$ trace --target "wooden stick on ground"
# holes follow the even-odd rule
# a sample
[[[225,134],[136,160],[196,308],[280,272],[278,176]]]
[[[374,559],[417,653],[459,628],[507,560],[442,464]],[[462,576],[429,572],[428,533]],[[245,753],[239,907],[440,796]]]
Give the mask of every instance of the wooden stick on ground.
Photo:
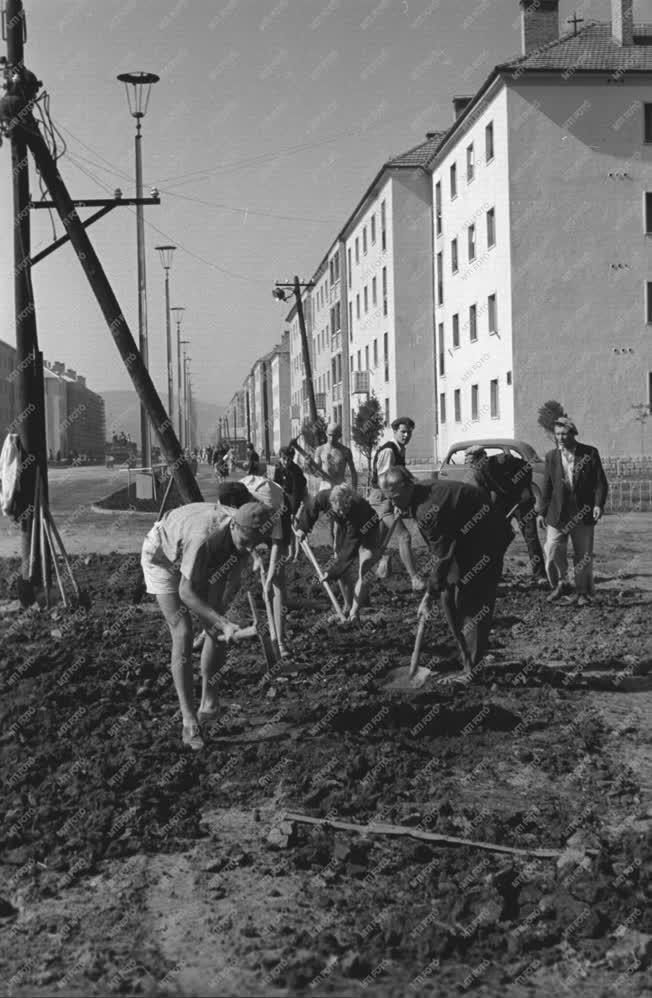
[[[46,508],[45,513],[49,527],[50,527],[53,535],[59,546],[63,560],[71,580],[72,585],[78,601],[81,596],[81,591],[75,577],[62,540],[53,518],[48,507]]]
[[[51,532],[50,527],[50,523],[45,515],[45,511],[43,511],[42,519],[43,523],[43,528],[51,554],[52,561],[54,568],[56,579],[59,589],[64,607],[68,607],[68,602],[66,597],[65,590],[62,580],[57,559],[57,554]]]
[[[340,830],[351,831],[366,835],[371,834],[408,837],[430,842],[452,845],[468,846],[488,851],[525,856],[531,856],[542,859],[558,859],[564,851],[557,849],[520,848],[423,831],[416,827],[402,826],[379,823],[371,823],[367,825],[356,824],[335,819],[317,818],[293,812],[284,812],[282,819],[319,826],[325,826]],[[588,856],[597,854],[597,850],[585,850]]]
[[[278,637],[272,604],[266,589],[266,578],[264,569],[261,565],[260,570],[260,577],[263,596],[265,606],[272,649],[276,662],[280,660],[280,653]]]

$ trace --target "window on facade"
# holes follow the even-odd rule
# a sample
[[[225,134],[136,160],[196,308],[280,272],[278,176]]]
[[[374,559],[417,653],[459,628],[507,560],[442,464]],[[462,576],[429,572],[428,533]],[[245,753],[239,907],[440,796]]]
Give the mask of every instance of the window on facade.
[[[390,421],[390,417],[389,398],[385,398],[384,403],[384,409],[385,425],[389,427]]]
[[[332,358],[331,363],[331,367],[332,383],[336,385],[337,375],[337,367],[336,358]]]
[[[459,314],[457,313],[452,316],[452,342],[453,348],[459,348],[460,344],[459,327]]]
[[[375,213],[371,215],[370,225],[371,241],[374,245],[376,241],[376,217]]]
[[[512,372],[511,370],[506,373],[506,382],[508,386],[512,385]]]
[[[369,345],[365,345],[365,370],[369,371],[370,367],[369,362]]]
[[[384,335],[384,378],[385,382],[389,382],[389,354],[388,335],[387,331]]]
[[[382,285],[383,307],[383,315],[386,316],[388,315],[388,305],[387,282],[387,268],[383,266],[382,271]]]
[[[485,150],[486,162],[488,162],[494,158],[494,129],[493,122],[490,122],[485,129]]]
[[[359,239],[357,236],[355,239],[355,260],[356,264],[359,264],[360,255],[359,252]]]
[[[495,218],[495,208],[492,208],[487,211],[486,215],[487,237],[487,244],[489,248],[494,246],[496,241]]]
[[[652,281],[648,281],[646,285],[646,292],[647,296],[646,305],[646,320],[648,324],[652,324]]]
[[[358,371],[362,370],[361,363],[361,350],[357,350],[357,367]]]
[[[451,243],[451,269],[453,274],[458,272],[458,242],[456,237]]]
[[[354,370],[354,358],[352,354],[350,357],[350,371],[353,372]]]
[[[367,254],[367,230],[366,226],[364,227],[363,228],[363,254]]]
[[[454,162],[450,167],[450,192],[451,200],[457,197],[457,176],[456,165]]]
[[[648,143],[652,142],[652,103],[644,103],[644,141]]]
[[[646,192],[645,195],[645,234],[652,234],[652,193]]]
[[[456,424],[461,422],[461,389],[455,389],[454,394],[454,417]]]
[[[488,296],[488,330],[490,334],[496,333],[498,328],[497,317],[497,301],[496,294],[494,293]]]
[[[497,379],[490,380],[490,414],[491,418],[499,418],[499,388]]]
[[[443,377],[445,374],[445,354],[444,331],[444,323],[440,323],[438,326],[438,356],[439,362],[438,367],[439,375]]]
[[[445,425],[446,421],[446,400],[445,393],[440,393],[440,423]]]
[[[361,313],[360,308],[360,296],[358,292],[356,295],[356,317],[359,321]]]
[[[384,252],[386,249],[386,205],[385,201],[381,201],[381,247]]]
[[[352,284],[352,257],[351,248],[349,247],[347,251],[348,267],[348,287],[351,288]]]
[[[473,342],[477,340],[477,304],[472,304],[469,309],[469,331],[470,341]]]
[[[377,339],[374,339],[373,344],[373,364],[375,370],[378,365],[378,343]]]
[[[441,251],[437,255],[437,304],[441,306],[444,302],[443,281],[443,255]]]
[[[364,311],[366,315],[368,312],[368,288],[365,284],[364,290],[363,288],[364,304]]]
[[[442,199],[441,182],[437,182],[435,189],[435,207],[436,229],[436,235],[439,236],[442,232]]]
[[[377,305],[377,278],[374,276],[372,279],[372,305],[375,306]]]
[[[328,280],[327,278],[324,283],[324,302],[325,304],[328,296],[328,287],[329,289]]]
[[[341,328],[341,303],[337,302],[335,306],[336,331],[339,332]]]
[[[469,262],[474,261],[476,254],[476,245],[475,224],[468,225],[468,258]]]
[[[477,421],[479,418],[479,386],[476,384],[471,386],[471,419]]]
[[[467,183],[470,183],[474,178],[474,148],[472,143],[466,148],[466,171]]]
[[[352,304],[350,301],[348,305],[349,319],[349,334],[351,342],[353,338],[353,327],[352,329],[353,324],[352,319],[353,319],[352,312]]]

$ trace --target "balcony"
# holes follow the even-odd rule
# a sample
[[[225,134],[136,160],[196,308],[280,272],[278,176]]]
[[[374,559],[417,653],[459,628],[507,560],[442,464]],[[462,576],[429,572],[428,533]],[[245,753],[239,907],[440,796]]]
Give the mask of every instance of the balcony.
[[[331,336],[331,353],[336,354],[340,352],[342,348],[342,338],[341,329]]]
[[[340,293],[340,278],[336,282],[329,287],[329,297],[328,295],[329,304],[332,304],[339,300],[341,296]]]
[[[343,395],[342,387],[343,387],[341,382],[332,387],[332,399],[333,403],[338,403],[342,401]]]

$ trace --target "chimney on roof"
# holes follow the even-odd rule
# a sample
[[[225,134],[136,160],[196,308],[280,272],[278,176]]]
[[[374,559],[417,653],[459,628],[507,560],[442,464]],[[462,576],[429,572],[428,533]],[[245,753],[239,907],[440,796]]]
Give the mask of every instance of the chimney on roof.
[[[77,375],[77,382],[80,386],[85,388],[86,386],[86,378],[85,376]]]
[[[612,20],[612,35],[614,40],[621,46],[633,46],[633,0],[611,0]]]
[[[59,375],[63,375],[65,371],[65,364],[61,362],[56,361],[51,364],[51,369],[55,374]]]
[[[77,372],[73,369],[67,369],[65,372],[66,376],[72,380],[75,381],[77,377]]]
[[[455,119],[458,119],[472,100],[473,100],[473,96],[453,96],[453,104]]]
[[[530,52],[547,44],[556,41],[559,37],[559,0],[519,0],[521,11],[521,26],[522,52],[524,56]]]

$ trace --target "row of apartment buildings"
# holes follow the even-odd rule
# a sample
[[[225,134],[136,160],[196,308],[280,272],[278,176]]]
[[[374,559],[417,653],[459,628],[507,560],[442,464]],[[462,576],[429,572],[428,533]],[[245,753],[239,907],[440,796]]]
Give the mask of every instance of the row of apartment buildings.
[[[50,460],[67,460],[84,456],[90,461],[103,462],[105,451],[105,403],[102,397],[88,388],[85,378],[74,370],[66,367],[64,363],[44,361],[44,385],[46,440],[46,452]],[[0,431],[3,436],[11,432],[19,432],[19,415],[16,409],[15,394],[16,370],[16,348],[0,339]]]
[[[382,404],[388,425],[397,415],[410,414],[417,422],[410,453],[419,460],[441,460],[453,441],[497,437],[523,438],[542,450],[549,446],[537,420],[539,407],[550,398],[560,401],[578,424],[581,436],[612,456],[634,451],[636,403],[652,404],[652,27],[635,23],[633,0],[612,0],[611,22],[588,21],[560,35],[559,0],[515,0],[515,14],[521,20],[522,54],[497,66],[474,96],[453,97],[454,121],[447,130],[429,133],[422,144],[384,163],[316,267],[302,298],[319,410],[342,423],[346,440],[358,402],[372,391]],[[267,455],[298,430],[309,409],[296,304],[286,317],[287,352],[259,359],[234,399],[250,410],[250,434],[256,448]],[[257,402],[256,370],[268,378],[272,413],[285,414],[264,437],[270,416]],[[271,367],[275,362],[286,374],[272,383]]]

